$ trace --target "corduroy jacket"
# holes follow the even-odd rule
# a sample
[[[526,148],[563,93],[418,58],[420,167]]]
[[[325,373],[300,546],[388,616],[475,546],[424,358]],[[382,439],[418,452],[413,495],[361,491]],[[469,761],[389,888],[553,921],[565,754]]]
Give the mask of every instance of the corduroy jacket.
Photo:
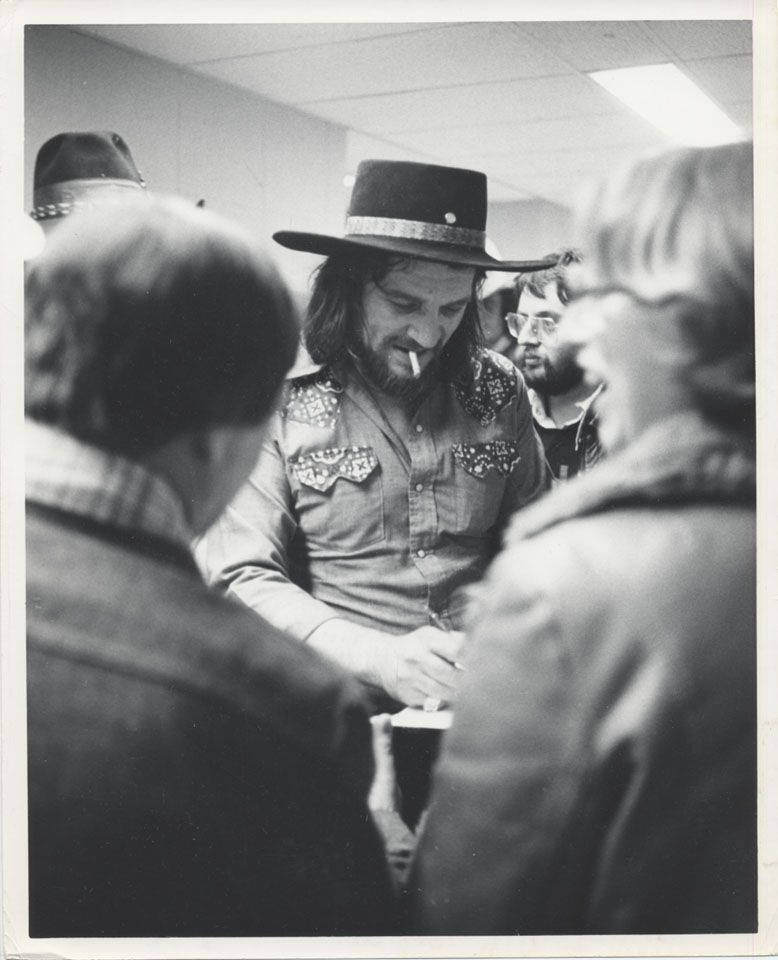
[[[207,589],[186,549],[148,534],[124,530],[51,508],[28,503],[27,550],[30,932],[31,937],[222,936],[373,934],[392,932],[390,885],[381,843],[365,804],[373,767],[368,719],[355,684],[311,650],[276,631],[243,606]]]

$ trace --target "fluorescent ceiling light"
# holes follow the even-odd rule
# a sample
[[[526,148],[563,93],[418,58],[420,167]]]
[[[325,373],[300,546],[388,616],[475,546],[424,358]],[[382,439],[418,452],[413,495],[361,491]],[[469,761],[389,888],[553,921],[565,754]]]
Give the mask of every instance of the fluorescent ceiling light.
[[[590,77],[678,144],[693,146],[709,146],[743,140],[743,131],[673,63],[661,64],[591,72]]]

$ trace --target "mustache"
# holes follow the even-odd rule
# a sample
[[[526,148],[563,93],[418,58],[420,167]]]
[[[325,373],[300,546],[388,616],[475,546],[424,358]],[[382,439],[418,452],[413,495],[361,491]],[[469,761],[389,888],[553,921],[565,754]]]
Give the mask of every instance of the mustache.
[[[395,340],[390,345],[406,351],[412,351],[418,354],[425,354],[431,352],[436,352],[439,348],[439,343],[432,347],[425,347],[413,341],[404,339],[402,340]]]

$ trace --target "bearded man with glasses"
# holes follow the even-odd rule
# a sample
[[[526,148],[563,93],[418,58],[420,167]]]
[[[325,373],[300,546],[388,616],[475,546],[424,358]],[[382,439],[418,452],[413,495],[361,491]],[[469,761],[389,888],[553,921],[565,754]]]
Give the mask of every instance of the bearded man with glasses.
[[[568,266],[580,260],[574,251],[566,250],[556,256],[557,262],[551,267],[531,273],[518,274],[515,282],[518,298],[518,312],[506,314],[506,325],[517,343],[514,359],[525,379],[537,431],[543,443],[546,459],[555,480],[564,480],[590,467],[599,460],[601,453],[597,430],[594,402],[601,389],[600,385],[587,380],[576,358],[579,345],[574,337],[558,329],[568,301],[565,273]]]

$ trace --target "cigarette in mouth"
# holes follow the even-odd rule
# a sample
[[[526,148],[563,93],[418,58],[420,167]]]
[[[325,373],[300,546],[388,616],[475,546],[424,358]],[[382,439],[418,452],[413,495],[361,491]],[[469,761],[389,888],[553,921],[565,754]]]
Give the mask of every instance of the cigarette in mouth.
[[[418,379],[420,375],[421,371],[418,359],[416,352],[409,350],[408,353],[411,367],[414,378]]]

